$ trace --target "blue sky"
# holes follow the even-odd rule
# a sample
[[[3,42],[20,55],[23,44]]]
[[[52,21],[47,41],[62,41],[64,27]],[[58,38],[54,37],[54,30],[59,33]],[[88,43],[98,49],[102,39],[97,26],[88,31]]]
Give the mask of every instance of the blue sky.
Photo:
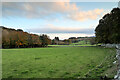
[[[38,3],[33,2],[29,3],[30,2],[21,2],[23,3],[17,2],[4,2],[2,6],[2,26],[9,27],[9,28],[22,29],[25,31],[33,33],[41,34],[44,33],[48,34],[52,39],[59,34],[59,37],[62,39],[68,38],[71,35],[67,36],[69,34],[75,34],[70,37],[76,36],[76,37],[81,36],[93,36],[95,32],[94,31],[94,30],[98,23],[99,19],[101,19],[104,14],[109,13],[112,9],[113,8],[117,7],[118,2],[55,2],[51,3],[41,2],[36,2]],[[62,35],[65,34],[64,36]],[[53,35],[54,33],[54,37]],[[57,35],[55,35],[56,33]]]

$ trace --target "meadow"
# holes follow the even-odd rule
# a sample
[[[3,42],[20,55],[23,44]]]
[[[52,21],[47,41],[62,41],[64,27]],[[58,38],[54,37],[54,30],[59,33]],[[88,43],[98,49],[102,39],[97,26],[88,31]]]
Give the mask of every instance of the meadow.
[[[48,47],[46,48],[29,48],[11,49],[2,49],[2,62],[3,72],[2,74],[3,78],[84,78],[89,77],[96,78],[102,76],[106,74],[111,78],[114,76],[115,72],[113,69],[114,66],[113,63],[115,55],[115,49],[106,48],[100,47]]]
[[[87,43],[83,40],[84,41],[75,42],[77,43],[72,43],[68,45],[47,45],[50,47],[61,47],[70,46],[68,47],[74,46],[96,46],[96,44],[92,45],[90,43],[90,41],[87,41]]]

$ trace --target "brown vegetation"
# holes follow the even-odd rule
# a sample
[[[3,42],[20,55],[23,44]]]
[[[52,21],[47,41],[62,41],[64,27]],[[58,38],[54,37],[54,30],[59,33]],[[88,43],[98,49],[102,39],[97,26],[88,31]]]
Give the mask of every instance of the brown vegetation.
[[[48,45],[49,44],[51,44],[51,41],[47,35],[43,35],[39,36],[35,34],[31,34],[23,31],[24,30],[19,29],[17,30],[9,28],[6,28],[1,26],[2,28],[2,47],[5,48],[19,48],[23,47],[21,48],[28,47],[44,47]]]

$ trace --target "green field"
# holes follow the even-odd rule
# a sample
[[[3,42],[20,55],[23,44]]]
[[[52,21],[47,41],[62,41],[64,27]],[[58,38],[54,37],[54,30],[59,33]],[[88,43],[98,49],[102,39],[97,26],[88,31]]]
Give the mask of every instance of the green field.
[[[69,46],[96,46],[96,44],[92,45],[91,45],[89,41],[87,43],[84,41],[80,41],[76,43],[72,43],[68,45],[48,45],[48,46],[52,47],[56,47]]]
[[[3,49],[2,52],[3,53],[2,56],[3,74],[3,78],[9,78],[7,77],[16,78],[69,78],[67,77],[79,78],[90,77],[94,78],[99,77],[106,74],[106,73],[110,73],[108,75],[109,77],[113,77],[114,73],[111,73],[114,71],[110,69],[115,66],[111,63],[114,61],[115,53],[115,49],[111,49],[99,47],[49,47],[47,48],[30,48],[12,49]]]

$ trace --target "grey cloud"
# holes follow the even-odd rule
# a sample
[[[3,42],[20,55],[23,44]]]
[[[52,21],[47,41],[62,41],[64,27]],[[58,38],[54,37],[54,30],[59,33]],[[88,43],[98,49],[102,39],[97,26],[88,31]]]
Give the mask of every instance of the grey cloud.
[[[67,28],[69,29],[65,28],[62,29],[60,28],[55,27],[57,28],[44,27],[46,28],[34,28],[28,29],[28,31],[36,33],[76,33],[89,34],[94,34],[94,28],[85,28],[79,29],[81,28],[75,29],[71,28],[73,29]]]
[[[14,16],[28,18],[30,19],[35,18],[44,18],[42,19],[46,18],[45,19],[51,18],[49,19],[53,18],[57,18],[56,15],[56,14],[60,14],[63,17],[69,19],[78,21],[82,21],[90,19],[95,19],[105,10],[101,9],[97,9],[88,11],[79,11],[79,7],[77,7],[75,3],[63,2],[3,2],[2,7],[3,18],[4,17],[10,17]]]
[[[65,7],[63,2],[63,4],[59,4],[54,2],[4,2],[2,5],[2,9],[3,17],[16,16],[22,17],[33,18],[41,18],[41,17],[43,18],[47,16],[55,16],[53,15],[58,13],[61,14],[68,12],[68,10],[70,11],[69,9],[71,8],[66,8],[65,10],[64,6]]]

